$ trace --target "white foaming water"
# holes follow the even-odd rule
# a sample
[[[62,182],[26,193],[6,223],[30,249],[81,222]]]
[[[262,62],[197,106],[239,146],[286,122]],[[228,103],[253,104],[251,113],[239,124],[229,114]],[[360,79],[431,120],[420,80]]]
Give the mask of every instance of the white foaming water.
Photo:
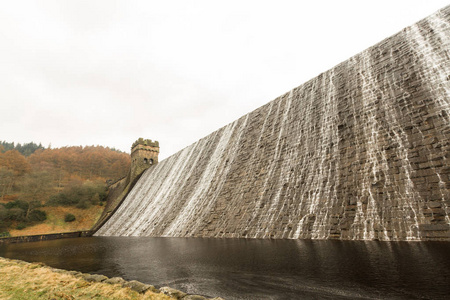
[[[431,44],[433,42],[427,39],[421,32],[417,25],[412,25],[407,32],[411,46],[415,52],[417,57],[423,56],[422,63],[428,71],[423,73],[424,80],[433,80],[441,82],[438,88],[432,90],[437,106],[438,115],[442,120],[447,128],[447,133],[450,128],[450,83],[449,78],[450,60],[447,53],[443,51],[435,51],[436,46]],[[450,22],[445,17],[441,11],[429,17],[429,24],[432,30],[436,33],[442,44],[439,48],[447,50],[450,46]],[[441,195],[442,205],[445,211],[445,217],[447,224],[450,224],[450,209],[447,202],[450,197],[445,181],[441,178],[443,177],[435,168],[435,172],[439,179],[439,191]],[[441,130],[439,133],[442,139],[446,139]]]
[[[194,192],[189,198],[175,219],[165,232],[163,236],[183,236],[186,224],[191,224],[190,232],[195,232],[198,228],[202,220],[209,214],[211,209],[214,204],[218,194],[229,170],[229,166],[233,163],[236,152],[236,145],[238,145],[240,138],[245,127],[248,115],[240,126],[237,121],[232,123],[225,127],[221,133],[219,142],[210,158],[210,163],[208,163]],[[238,126],[238,136],[237,143],[230,144],[230,139],[235,130]],[[212,185],[212,178],[218,178],[219,183],[215,182],[215,189],[209,197],[206,197]],[[228,167],[221,167],[221,163],[224,161],[225,157],[228,162]]]
[[[445,15],[438,13],[418,25],[411,26],[395,36],[365,51],[206,137],[147,170],[116,212],[95,235],[167,236],[182,237],[195,236],[218,237],[342,239],[369,240],[419,240],[428,232],[423,232],[422,227],[438,236],[450,223],[449,213],[448,166],[446,154],[449,150],[450,119],[450,24]]]

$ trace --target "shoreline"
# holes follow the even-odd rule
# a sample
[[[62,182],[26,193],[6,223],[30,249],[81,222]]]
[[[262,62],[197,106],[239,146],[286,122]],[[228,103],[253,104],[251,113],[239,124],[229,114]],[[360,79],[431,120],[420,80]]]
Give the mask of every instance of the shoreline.
[[[209,298],[199,295],[191,295],[178,290],[167,287],[156,288],[152,285],[143,283],[135,280],[128,281],[119,277],[109,278],[103,275],[83,273],[76,271],[70,271],[61,269],[53,268],[42,263],[30,263],[19,260],[0,257],[0,298],[5,299],[121,299],[148,299],[165,300],[172,299],[195,300],[223,300],[221,297]]]
[[[71,238],[88,237],[92,236],[93,232],[90,230],[86,230],[84,231],[74,231],[55,233],[44,234],[30,235],[26,235],[6,237],[0,238],[0,244],[5,243],[23,243],[43,241]]]

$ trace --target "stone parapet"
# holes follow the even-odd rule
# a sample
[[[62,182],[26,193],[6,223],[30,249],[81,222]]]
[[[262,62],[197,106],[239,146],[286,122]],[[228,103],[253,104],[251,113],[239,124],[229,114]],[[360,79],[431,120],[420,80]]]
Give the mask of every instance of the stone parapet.
[[[140,138],[133,143],[131,148],[133,152],[133,150],[134,148],[139,145],[145,146],[152,147],[156,149],[156,148],[158,149],[157,152],[159,152],[159,143],[158,141],[153,141],[150,139],[146,139]]]

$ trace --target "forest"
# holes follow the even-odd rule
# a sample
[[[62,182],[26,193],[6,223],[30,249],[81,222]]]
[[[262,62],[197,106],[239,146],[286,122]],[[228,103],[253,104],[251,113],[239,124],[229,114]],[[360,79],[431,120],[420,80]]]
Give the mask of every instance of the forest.
[[[19,230],[44,222],[52,208],[65,207],[64,222],[75,222],[75,215],[70,211],[88,210],[94,206],[102,206],[106,198],[108,185],[126,176],[130,166],[130,155],[112,148],[100,146],[70,146],[58,148],[46,148],[39,144],[31,142],[24,145],[1,141],[0,146],[0,237],[8,237],[12,229]]]

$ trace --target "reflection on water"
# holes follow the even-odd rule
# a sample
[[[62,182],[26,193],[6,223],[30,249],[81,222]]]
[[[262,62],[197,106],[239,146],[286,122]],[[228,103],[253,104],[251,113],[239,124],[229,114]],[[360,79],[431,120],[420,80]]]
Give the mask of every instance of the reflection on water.
[[[40,261],[54,267],[78,271],[103,274],[110,277],[119,276],[129,280],[133,279],[159,286],[167,285],[190,293],[222,297],[226,299],[356,299],[386,298],[393,299],[443,299],[450,294],[449,280],[450,276],[450,243],[428,242],[409,243],[405,242],[286,240],[171,238],[93,237],[18,244],[0,245],[0,256],[28,261]]]

